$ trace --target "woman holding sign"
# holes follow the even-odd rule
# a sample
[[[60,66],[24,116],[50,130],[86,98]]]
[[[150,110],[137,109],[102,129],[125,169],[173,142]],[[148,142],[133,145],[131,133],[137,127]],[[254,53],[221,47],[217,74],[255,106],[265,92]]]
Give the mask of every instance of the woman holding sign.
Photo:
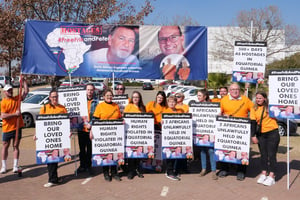
[[[125,113],[145,113],[146,111],[146,109],[142,99],[141,93],[137,91],[133,91],[131,99],[128,105],[125,107],[124,112]],[[140,167],[139,167],[141,159],[137,158],[129,158],[128,161],[128,171],[129,169],[128,175],[128,179],[133,179],[136,174],[139,178],[144,178],[144,176],[141,171]],[[144,148],[142,147],[137,147],[140,148]]]
[[[104,120],[114,120],[122,118],[121,114],[120,109],[118,105],[112,101],[113,99],[113,94],[112,90],[109,90],[109,89],[104,91],[103,96],[104,97],[104,101],[98,104],[96,108],[93,116],[95,119]],[[117,166],[115,165],[111,165],[113,166],[103,166],[103,170],[104,178],[107,181],[111,181],[113,176],[113,178],[118,181],[122,181],[117,171]],[[92,132],[90,132],[90,138],[92,141],[93,137]],[[110,167],[111,175],[109,175],[109,174],[109,169]]]
[[[218,178],[216,174],[216,162],[214,158],[214,151],[213,147],[208,147],[202,146],[204,147],[200,147],[200,153],[202,169],[200,173],[200,176],[203,177],[207,173],[206,166],[206,160],[207,154],[209,155],[211,168],[212,174],[212,178],[213,180],[217,180]],[[207,90],[203,89],[198,91],[197,95],[199,102],[208,102],[209,100],[209,94]],[[207,134],[206,138],[208,136]]]
[[[146,112],[155,114],[154,115],[154,123],[155,132],[161,134],[161,123],[162,115],[163,111],[167,108],[167,100],[166,95],[164,91],[159,91],[156,96],[156,97],[155,101],[150,101],[146,106]],[[161,170],[161,166],[160,160],[156,160],[156,171],[160,172]]]
[[[40,114],[63,114],[67,113],[67,112],[66,108],[62,105],[58,104],[58,92],[55,90],[51,90],[49,94],[49,103],[41,107],[39,115]],[[59,183],[57,171],[58,167],[58,162],[53,162],[55,163],[49,163],[47,164],[48,174],[48,183],[44,184],[44,187],[51,187]],[[35,135],[34,138],[35,141],[37,139]],[[53,150],[53,153],[57,151],[58,150]]]
[[[262,184],[268,186],[275,184],[275,169],[277,161],[276,156],[277,151],[280,140],[278,129],[278,125],[276,119],[269,117],[268,108],[268,101],[267,96],[265,92],[256,92],[256,102],[250,112],[251,126],[251,130],[252,142],[258,145],[261,155],[261,163],[262,171],[256,183]],[[257,130],[257,126],[259,127]]]

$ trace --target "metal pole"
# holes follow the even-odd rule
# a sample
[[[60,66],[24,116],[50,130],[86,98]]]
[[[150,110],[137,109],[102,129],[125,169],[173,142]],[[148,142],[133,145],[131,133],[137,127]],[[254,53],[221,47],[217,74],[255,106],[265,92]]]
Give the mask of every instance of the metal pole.
[[[287,189],[289,190],[290,181],[289,177],[290,178],[289,170],[290,166],[289,167],[290,158],[290,154],[289,147],[290,149],[289,137],[290,133],[289,128],[289,120],[287,117]]]

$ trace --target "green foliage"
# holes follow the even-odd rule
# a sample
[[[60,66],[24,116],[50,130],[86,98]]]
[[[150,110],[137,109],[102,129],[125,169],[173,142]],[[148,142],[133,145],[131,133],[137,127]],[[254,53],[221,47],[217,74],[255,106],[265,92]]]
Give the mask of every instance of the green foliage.
[[[227,86],[231,79],[231,75],[230,75],[223,73],[209,73],[208,76],[208,88],[217,89],[222,86]]]
[[[267,71],[272,70],[281,69],[300,69],[300,53],[297,53],[293,55],[284,59],[285,60],[276,61],[268,65],[267,66]]]

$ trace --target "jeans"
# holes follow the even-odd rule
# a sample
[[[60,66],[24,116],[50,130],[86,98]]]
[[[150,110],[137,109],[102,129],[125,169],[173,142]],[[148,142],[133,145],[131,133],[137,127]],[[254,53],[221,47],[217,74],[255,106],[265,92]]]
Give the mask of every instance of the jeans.
[[[210,147],[201,147],[200,156],[201,154],[201,161],[202,169],[207,169],[206,157],[207,153],[209,156],[211,168],[212,171],[216,171],[216,162],[214,156],[214,149]]]
[[[258,137],[259,143],[259,148],[261,155],[261,164],[262,170],[270,172],[275,172],[275,168],[277,161],[276,156],[280,139],[279,132],[278,134],[278,129],[277,129],[264,133],[263,133]]]

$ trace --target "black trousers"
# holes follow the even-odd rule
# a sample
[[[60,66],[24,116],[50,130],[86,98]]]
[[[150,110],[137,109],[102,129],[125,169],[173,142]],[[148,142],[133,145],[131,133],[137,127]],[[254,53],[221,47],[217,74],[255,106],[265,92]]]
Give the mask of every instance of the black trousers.
[[[48,165],[47,163],[48,175],[48,182],[55,183],[59,182],[58,181],[58,176],[57,171],[58,167],[58,163],[49,163]]]
[[[175,163],[178,162],[178,159],[166,159],[167,169],[167,175],[172,175],[177,176],[178,174],[178,172],[176,168]]]
[[[90,168],[91,166],[92,148],[91,140],[90,140],[89,136],[89,132],[85,132],[81,131],[82,132],[78,132],[79,147],[80,151],[79,155],[80,161],[80,167],[85,168]]]
[[[259,148],[261,155],[261,164],[262,170],[270,172],[275,172],[276,165],[277,161],[276,155],[278,150],[278,146],[280,141],[280,137],[278,131],[278,129],[277,129],[264,133],[263,133],[258,137],[259,143]]]
[[[237,172],[241,172],[245,174],[246,174],[247,169],[247,165],[241,165],[237,164]],[[221,162],[220,164],[221,170],[227,171],[228,172],[230,167],[230,163]]]
[[[109,168],[111,172],[111,176],[115,176],[118,175],[117,172],[117,166],[115,165],[111,165],[113,166],[103,166],[103,172],[104,176],[109,175]]]
[[[129,173],[135,173],[137,169],[138,172],[140,172],[140,165],[139,167],[141,159],[137,158],[129,158],[128,161],[128,169]]]

